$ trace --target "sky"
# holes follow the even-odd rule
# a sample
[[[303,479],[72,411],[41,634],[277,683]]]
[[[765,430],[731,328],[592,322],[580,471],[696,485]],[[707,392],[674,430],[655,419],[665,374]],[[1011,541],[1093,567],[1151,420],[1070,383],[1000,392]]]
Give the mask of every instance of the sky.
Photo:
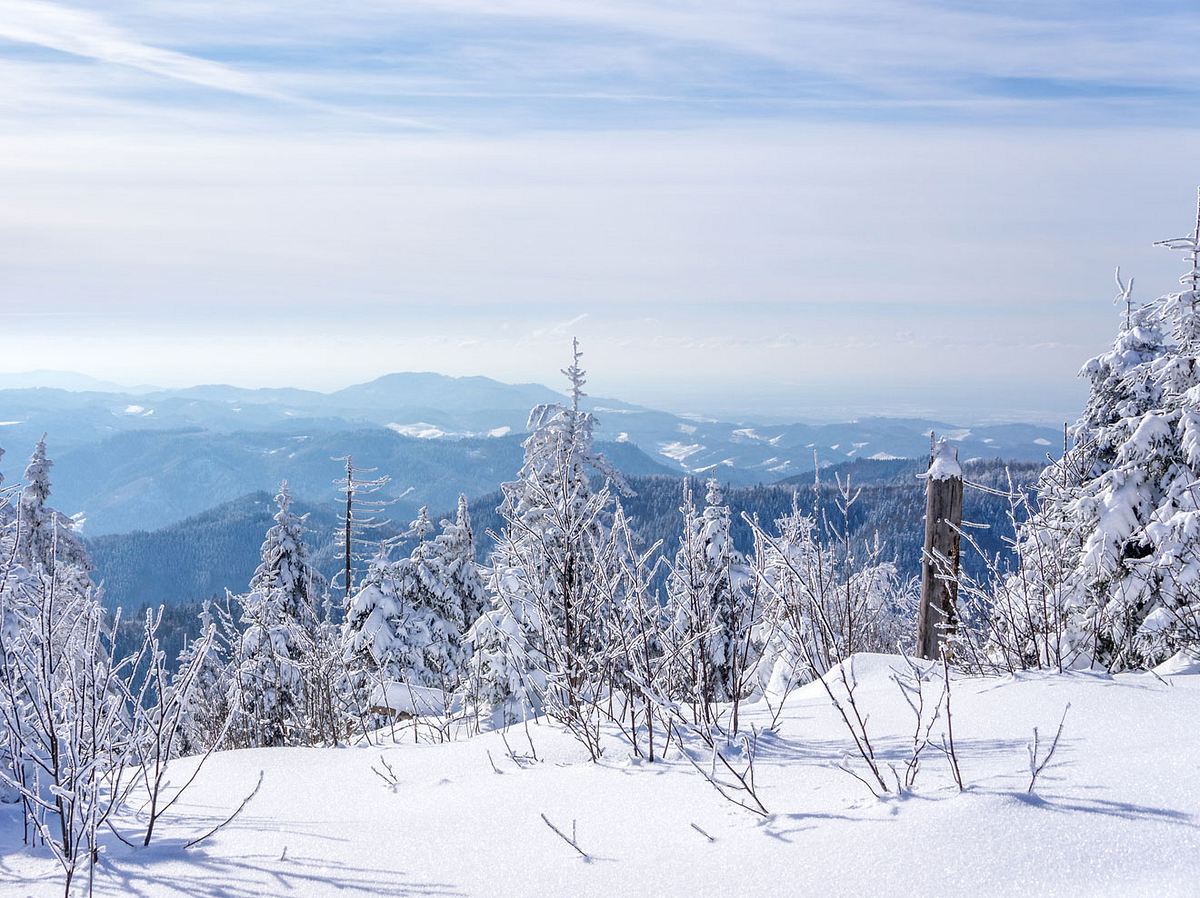
[[[671,409],[764,418],[836,418],[867,413],[939,415],[965,424],[1002,419],[1061,421],[1078,413],[1085,389],[1076,372],[1115,335],[1114,267],[1136,277],[1135,296],[1147,299],[1172,289],[1183,265],[1152,242],[1192,230],[1200,153],[1200,12],[1189,2],[957,2],[702,0],[426,0],[353,2],[161,0],[115,4],[0,0],[0,372],[63,368],[129,384],[231,383],[332,389],[402,369],[556,384],[573,335],[582,339],[594,393]]]

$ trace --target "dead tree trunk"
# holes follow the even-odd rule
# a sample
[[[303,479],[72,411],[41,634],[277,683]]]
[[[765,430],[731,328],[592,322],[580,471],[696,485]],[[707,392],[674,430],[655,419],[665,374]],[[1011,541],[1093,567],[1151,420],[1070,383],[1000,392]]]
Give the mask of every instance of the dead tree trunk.
[[[957,450],[942,438],[936,445],[926,477],[927,494],[920,602],[917,632],[917,651],[923,659],[936,659],[939,655],[940,643],[946,635],[953,632],[956,624],[957,583],[959,564],[963,485],[962,473],[957,458]]]

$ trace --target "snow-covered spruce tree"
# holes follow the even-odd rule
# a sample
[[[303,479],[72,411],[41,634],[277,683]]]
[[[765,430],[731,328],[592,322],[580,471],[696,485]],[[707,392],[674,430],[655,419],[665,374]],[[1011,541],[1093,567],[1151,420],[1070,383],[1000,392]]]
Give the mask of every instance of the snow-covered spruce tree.
[[[422,598],[432,614],[433,643],[426,651],[426,666],[434,676],[431,684],[449,690],[456,690],[467,674],[468,651],[465,644],[465,631],[479,616],[486,601],[485,591],[474,556],[473,535],[465,496],[460,496],[455,521],[443,520],[441,533],[432,539],[423,542],[423,551],[418,559],[414,557],[417,575],[424,587]]]
[[[49,506],[51,463],[43,440],[39,441],[26,468],[24,482],[13,504],[10,491],[4,491],[0,517],[4,555],[0,567],[0,658],[3,668],[0,672],[0,698],[6,705],[0,742],[9,744],[0,750],[0,763],[11,772],[15,782],[33,774],[39,758],[29,752],[28,745],[38,708],[27,679],[39,660],[66,674],[82,670],[87,664],[101,665],[105,660],[91,657],[101,639],[98,633],[104,624],[99,592],[90,581],[91,562],[74,529],[74,522]],[[27,817],[37,809],[23,798]],[[0,789],[10,800],[16,785]],[[46,684],[45,689],[59,689],[58,681]]]
[[[691,647],[683,656],[689,660],[682,694],[694,703],[702,719],[709,720],[714,703],[735,702],[742,697],[748,684],[746,676],[758,659],[752,635],[759,611],[757,589],[745,558],[732,546],[730,514],[719,481],[711,477],[706,484],[706,505],[698,515],[686,483],[682,508],[684,529],[668,583],[668,593],[674,619],[674,628],[682,644]]]
[[[388,573],[391,563],[382,547],[369,566],[366,576],[348,601],[342,625],[341,640],[343,661],[354,689],[364,695],[377,682],[398,680],[399,674],[396,623],[401,614],[401,601],[397,593],[395,579]]]
[[[701,519],[700,544],[703,548],[712,617],[711,634],[707,645],[713,695],[715,701],[732,701],[739,696],[742,688],[741,675],[748,665],[749,643],[754,611],[749,569],[743,556],[733,548],[730,514],[720,483],[715,477],[707,481],[706,504]]]
[[[466,643],[469,653],[468,677],[464,687],[466,701],[474,709],[476,725],[504,726],[527,719],[535,714],[539,706],[538,696],[545,685],[541,672],[546,666],[528,637],[529,631],[523,619],[524,606],[519,604],[515,610],[499,602],[488,605],[467,632]]]
[[[275,498],[279,509],[261,547],[261,561],[250,581],[249,591],[238,599],[242,612],[243,631],[235,655],[235,671],[230,689],[230,701],[238,718],[234,734],[238,744],[264,746],[296,744],[308,741],[309,735],[303,669],[306,651],[312,645],[318,621],[316,608],[324,589],[324,579],[312,568],[303,534],[303,517],[295,516],[290,510],[291,498],[285,481]]]
[[[605,555],[612,498],[610,482],[625,489],[623,481],[593,446],[594,417],[581,409],[585,373],[579,364],[582,355],[575,340],[573,362],[564,372],[571,384],[571,405],[547,404],[531,410],[523,464],[516,481],[503,485],[500,512],[506,524],[491,557],[487,584],[491,605],[472,630],[471,643],[475,649],[474,692],[507,719],[524,716],[539,707],[570,729],[597,756],[595,702],[607,676],[605,654],[609,644],[604,629],[606,598],[595,571]],[[596,491],[589,482],[593,472],[607,477],[607,483]]]
[[[419,692],[404,687],[441,690],[446,693],[456,690],[466,673],[467,651],[464,638],[463,605],[476,601],[481,588],[474,566],[468,520],[465,529],[446,521],[444,532],[429,540],[434,528],[423,506],[406,534],[417,541],[409,556],[393,562],[381,555],[371,567],[361,588],[351,597],[342,632],[343,657],[350,668],[355,686],[367,696],[369,705],[381,707],[420,705]]]
[[[1021,653],[1016,660],[1023,665],[1095,663],[1112,670],[1152,664],[1200,640],[1200,500],[1194,487],[1200,474],[1200,297],[1200,217],[1194,235],[1163,243],[1188,254],[1190,268],[1180,281],[1185,289],[1135,309],[1124,286],[1121,295],[1128,302],[1114,347],[1083,367],[1092,385],[1085,412],[1070,431],[1070,446],[1061,460],[1050,465],[1040,478],[1036,507],[1015,542],[1021,566],[1001,591],[995,616],[1002,624],[995,643]],[[1004,630],[1015,617],[1017,633],[1028,633],[1022,644]],[[1025,603],[1033,606],[1033,622],[1026,621]],[[1014,595],[1020,604],[1016,614],[1007,606]]]
[[[441,522],[442,531],[435,540],[430,552],[436,560],[436,568],[445,588],[458,597],[464,630],[470,627],[482,613],[487,603],[487,596],[475,556],[475,541],[466,496],[460,494],[454,521],[445,520]]]
[[[54,463],[47,457],[45,437],[37,443],[24,474],[24,485],[18,498],[16,556],[17,562],[30,572],[41,571],[58,580],[60,587],[76,594],[87,592],[91,585],[88,576],[92,567],[86,551],[75,530],[74,521],[50,507],[48,503],[51,493],[50,470]]]
[[[429,538],[434,528],[423,506],[407,532],[417,540],[409,556],[393,564],[388,571],[400,607],[395,619],[395,660],[399,682],[406,685],[448,690],[453,689],[461,678],[464,665],[462,602],[443,578],[439,547]]]

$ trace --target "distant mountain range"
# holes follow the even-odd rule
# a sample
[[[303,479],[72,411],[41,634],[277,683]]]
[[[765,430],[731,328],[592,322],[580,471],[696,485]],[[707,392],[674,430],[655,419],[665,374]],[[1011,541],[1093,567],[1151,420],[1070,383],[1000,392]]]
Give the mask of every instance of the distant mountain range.
[[[19,476],[33,443],[45,432],[53,460],[54,505],[85,520],[84,532],[91,535],[164,527],[226,501],[258,491],[270,491],[285,477],[299,498],[322,505],[331,498],[340,466],[333,458],[353,453],[357,462],[390,475],[400,517],[422,504],[448,509],[460,491],[474,497],[493,490],[519,468],[521,438],[531,406],[566,398],[538,384],[506,384],[483,377],[451,377],[429,373],[398,373],[329,393],[297,389],[251,389],[212,384],[179,389],[123,388],[61,371],[0,377],[0,448],[8,449],[1,468],[9,482]],[[734,485],[769,483],[810,473],[814,466],[863,459],[921,458],[927,451],[931,429],[958,443],[961,457],[1041,461],[1062,441],[1055,429],[1029,424],[1000,424],[970,427],[928,420],[875,417],[838,424],[767,424],[678,415],[605,398],[588,398],[586,405],[598,415],[598,437],[617,466],[629,474],[715,475]]]

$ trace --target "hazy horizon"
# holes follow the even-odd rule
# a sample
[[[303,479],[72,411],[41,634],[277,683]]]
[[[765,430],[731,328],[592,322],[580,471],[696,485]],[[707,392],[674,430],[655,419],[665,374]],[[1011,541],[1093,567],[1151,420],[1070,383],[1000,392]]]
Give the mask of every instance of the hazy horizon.
[[[780,416],[922,410],[963,418],[1072,419],[1083,401],[1078,368],[1110,343],[1116,327],[1114,267],[1136,277],[1139,300],[1172,290],[1181,266],[1152,242],[1191,230],[1197,175],[1182,163],[1200,150],[1200,132],[1179,111],[1200,94],[1192,44],[1200,29],[1188,3],[1013,3],[1000,12],[961,2],[767,3],[591,2],[428,0],[410,4],[146,3],[120,9],[79,2],[0,0],[0,236],[0,314],[7,369],[68,368],[123,382],[283,384],[328,388],[395,370],[431,370],[553,384],[571,333],[584,340],[595,390],[651,405]]]
[[[595,389],[589,379],[588,394],[594,398],[620,401],[681,415],[719,416],[727,420],[766,423],[833,423],[868,417],[919,418],[964,425],[1019,422],[1056,425],[1075,418],[1075,412],[1065,414],[1061,419],[1029,407],[1022,407],[1015,396],[1011,408],[981,416],[975,408],[970,393],[939,395],[936,403],[912,401],[895,392],[833,396],[819,385],[775,385],[774,390],[762,389],[725,395],[679,394],[630,386],[629,390]],[[225,385],[245,389],[271,389],[292,388],[327,393],[394,374],[426,374],[457,378],[481,377],[509,384],[535,384],[563,393],[557,377],[511,382],[482,372],[386,371],[371,377],[306,386],[284,380],[268,382],[195,381],[123,382],[86,372],[50,369],[12,371],[0,369],[0,390],[44,387],[72,391],[113,391],[134,394],[178,390],[192,387]]]

